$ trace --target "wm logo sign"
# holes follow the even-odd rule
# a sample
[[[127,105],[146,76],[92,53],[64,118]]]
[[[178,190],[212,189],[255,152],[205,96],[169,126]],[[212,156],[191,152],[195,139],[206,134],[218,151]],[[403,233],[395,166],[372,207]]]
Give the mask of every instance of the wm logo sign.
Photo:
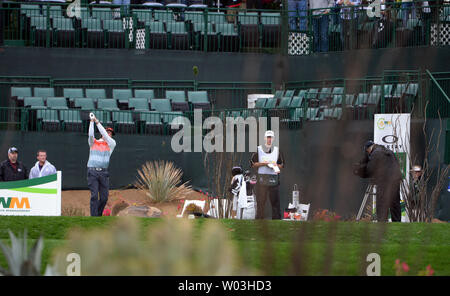
[[[30,205],[29,201],[27,197],[20,198],[20,199],[16,197],[0,197],[0,208],[15,209],[24,209],[22,208],[30,209]]]

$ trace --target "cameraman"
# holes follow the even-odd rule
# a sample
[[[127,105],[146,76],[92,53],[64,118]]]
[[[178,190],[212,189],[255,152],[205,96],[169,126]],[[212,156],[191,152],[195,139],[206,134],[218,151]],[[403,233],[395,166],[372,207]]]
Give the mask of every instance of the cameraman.
[[[364,144],[365,153],[365,157],[354,169],[354,174],[364,178],[372,178],[371,182],[376,186],[376,204],[377,222],[387,222],[388,214],[388,210],[390,210],[392,222],[401,222],[400,191],[400,184],[402,180],[402,177],[399,163],[394,153],[390,150],[381,145],[374,144],[374,141],[369,141]]]

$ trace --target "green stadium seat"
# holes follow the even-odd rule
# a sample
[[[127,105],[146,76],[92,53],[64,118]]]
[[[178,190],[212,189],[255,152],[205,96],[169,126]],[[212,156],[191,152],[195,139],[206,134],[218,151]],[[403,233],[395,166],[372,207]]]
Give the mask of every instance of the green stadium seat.
[[[277,107],[278,108],[288,108],[290,105],[292,98],[290,97],[282,97],[280,100],[280,102]]]
[[[241,25],[258,25],[259,23],[259,17],[258,12],[239,12],[238,15],[238,20]]]
[[[76,108],[80,108],[83,110],[95,110],[94,100],[90,98],[74,98],[74,105]]]
[[[268,109],[272,109],[276,107],[277,101],[279,99],[272,98],[268,98],[264,107],[264,108]]]
[[[168,112],[172,111],[172,109],[171,104],[169,99],[151,99],[151,108],[154,110],[162,113],[163,112]]]
[[[113,97],[114,99],[119,100],[128,100],[133,97],[131,89],[113,89],[112,91]]]
[[[85,91],[86,93],[86,97],[94,99],[94,101],[98,100],[99,99],[106,99],[106,94],[105,89],[88,89],[88,87]]]
[[[92,17],[101,20],[109,20],[113,19],[112,10],[109,8],[100,8],[94,7],[92,10]]]
[[[20,13],[25,15],[28,17],[37,16],[41,16],[41,13],[39,5],[27,4],[20,4]]]
[[[295,90],[286,90],[285,95],[284,93],[284,97],[288,97],[292,98],[294,95],[295,94]]]
[[[207,18],[208,16],[208,22],[209,22],[213,23],[217,25],[218,24],[223,24],[228,23],[226,19],[226,16],[224,12],[208,12]]]
[[[63,131],[81,131],[82,129],[82,120],[80,115],[80,111],[76,110],[60,110],[59,113],[59,117],[61,121]]]
[[[319,108],[314,107],[312,108],[308,108],[306,112],[306,119],[309,120],[321,120],[318,118],[319,112]]]
[[[186,102],[186,100],[185,91],[173,91],[167,90],[166,93],[165,98],[171,100],[171,102]]]
[[[135,89],[134,93],[134,97],[137,98],[145,98],[150,101],[152,99],[154,99],[154,90],[152,89]]]
[[[303,101],[304,101],[304,97],[298,96],[294,96],[291,101],[290,105],[288,106],[291,108],[298,108],[302,107]]]
[[[87,19],[82,19],[81,24],[82,28],[86,29],[89,32],[103,32],[102,23],[100,19],[92,18],[85,18]]]
[[[208,94],[207,91],[188,91],[188,100],[192,105],[194,110],[195,109],[210,109],[211,105],[208,98]]]
[[[365,105],[368,101],[369,94],[365,93],[359,93],[356,100],[354,104],[354,106],[361,106]]]
[[[183,116],[183,112],[177,111],[179,112],[168,112],[162,113],[162,121],[165,123],[170,125],[172,123],[181,124],[184,122],[176,119],[176,118],[181,116],[181,117]]]
[[[150,132],[160,134],[163,132],[163,127],[164,125],[162,121],[161,114],[160,112],[156,111],[151,111],[147,112],[143,112],[139,113],[140,117],[140,121],[143,122],[145,128],[145,132],[148,133]]]
[[[204,16],[202,11],[186,11],[185,14],[185,21],[190,21],[193,23],[204,23]],[[210,21],[209,18],[208,20]]]
[[[63,16],[63,15],[62,11],[61,6],[53,5],[49,7],[49,14],[50,18],[56,19],[58,18],[62,18]],[[47,16],[47,11],[46,7],[43,7],[42,12],[43,16]]]
[[[27,107],[38,109],[46,109],[47,107],[45,106],[44,99],[41,97],[24,97],[24,106]]]
[[[346,94],[344,98],[345,99],[343,103],[344,104],[346,105],[344,106],[353,106],[353,104],[355,96],[354,94]]]
[[[45,109],[46,110],[38,109],[40,110],[36,110],[36,117],[38,122],[37,127],[38,125],[38,130],[52,131],[56,131],[59,130],[60,124],[59,120],[58,111],[57,110]]]
[[[30,97],[32,96],[32,92],[30,87],[11,87],[11,99],[16,101],[16,106],[19,107],[23,107],[24,105],[24,97]]]
[[[170,10],[164,11],[166,10],[155,10],[154,13],[154,20],[156,21],[169,23],[170,22],[175,22],[175,18],[173,12]]]
[[[152,9],[133,9],[132,13],[136,16],[138,20],[145,23],[147,21],[153,21],[153,16]]]
[[[337,120],[341,119],[342,113],[342,109],[338,107],[334,108],[325,108],[322,112],[323,119],[328,120],[326,119]]]
[[[24,97],[31,97],[32,95],[31,88],[29,87],[11,87],[11,97],[19,97],[23,98]]]
[[[320,102],[326,102],[330,99],[332,95],[332,91],[331,88],[322,88],[319,94],[318,98]]]
[[[397,84],[397,85],[392,95],[393,98],[401,98],[405,92],[407,88],[408,83],[400,83],[402,84]]]
[[[47,88],[35,87],[34,90],[34,96],[37,97],[41,97],[45,99],[48,97],[54,97],[54,89],[52,88]]]
[[[81,88],[64,88],[63,91],[63,96],[71,100],[75,98],[83,98],[84,96],[83,89]]]
[[[298,97],[305,98],[308,91],[306,89],[302,89],[301,91],[300,89],[297,95]]]
[[[48,97],[46,101],[47,105],[48,108],[53,109],[69,109],[67,105],[67,102],[65,97]]]
[[[103,29],[107,32],[108,36],[108,48],[125,48],[125,39],[126,37],[124,28],[122,20],[103,20]]]
[[[332,96],[337,95],[343,95],[344,93],[344,87],[334,87],[332,92],[331,94]]]
[[[333,98],[331,104],[332,107],[339,106],[343,105],[342,104],[343,98],[344,95],[340,94],[336,94],[332,96],[334,97]]]
[[[128,108],[132,110],[139,111],[149,111],[149,104],[148,99],[144,98],[130,98],[128,102]]]
[[[187,111],[189,110],[189,106],[186,100],[186,98],[185,91],[171,91],[167,90],[166,93],[166,98],[170,100],[172,107],[172,111]]]
[[[188,91],[188,101],[192,103],[209,103],[208,95],[207,91]]]
[[[115,111],[119,111],[119,109],[117,105],[117,101],[114,99],[98,99],[97,104],[97,108],[101,110]]]
[[[274,93],[274,98],[281,99],[283,97],[284,91],[282,90],[276,90],[275,95]]]
[[[266,104],[267,98],[258,98],[255,103],[255,108],[264,108]]]
[[[103,125],[106,124],[112,124],[111,116],[111,112],[106,110],[95,110],[94,113],[96,117]]]
[[[261,24],[265,26],[269,25],[278,26],[281,24],[281,14],[277,12],[276,13],[272,13],[262,12],[261,15]]]

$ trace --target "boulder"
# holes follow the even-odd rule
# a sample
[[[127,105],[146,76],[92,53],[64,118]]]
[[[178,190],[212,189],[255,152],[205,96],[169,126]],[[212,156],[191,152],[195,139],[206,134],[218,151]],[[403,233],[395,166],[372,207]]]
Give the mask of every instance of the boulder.
[[[117,215],[118,216],[132,216],[139,217],[156,218],[160,217],[162,213],[160,209],[154,207],[144,206],[146,205],[142,206],[130,206],[120,211]]]

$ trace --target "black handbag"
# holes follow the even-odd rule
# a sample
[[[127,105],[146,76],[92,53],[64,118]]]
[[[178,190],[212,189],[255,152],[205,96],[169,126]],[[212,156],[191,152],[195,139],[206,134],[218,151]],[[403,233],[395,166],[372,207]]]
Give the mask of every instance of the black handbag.
[[[279,175],[277,174],[274,175],[270,174],[258,174],[258,178],[257,181],[260,185],[269,186],[275,186],[279,185]]]

